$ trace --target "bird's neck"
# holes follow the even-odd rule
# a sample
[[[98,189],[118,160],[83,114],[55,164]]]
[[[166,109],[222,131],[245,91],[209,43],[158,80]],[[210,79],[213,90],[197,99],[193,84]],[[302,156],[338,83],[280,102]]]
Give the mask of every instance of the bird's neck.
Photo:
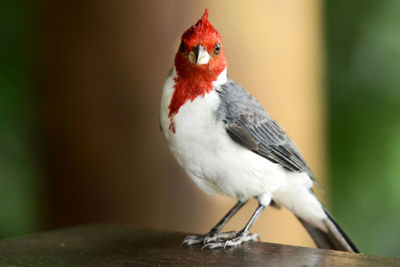
[[[169,107],[169,117],[172,119],[173,116],[178,113],[180,107],[184,104],[189,100],[192,101],[200,96],[204,97],[204,96],[212,91],[213,87],[226,83],[227,79],[227,70],[225,67],[220,73],[212,75],[207,74],[203,72],[200,73],[196,72],[190,72],[183,75],[177,71],[177,75],[174,79],[175,82],[174,87],[174,91]]]

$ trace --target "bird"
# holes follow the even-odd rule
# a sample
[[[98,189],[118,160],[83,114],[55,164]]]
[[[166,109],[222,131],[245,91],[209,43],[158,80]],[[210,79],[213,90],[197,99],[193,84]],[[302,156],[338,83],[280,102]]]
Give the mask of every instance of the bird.
[[[199,244],[206,248],[212,249],[238,246],[245,242],[258,240],[259,236],[249,230],[267,206],[278,207],[282,206],[294,213],[319,248],[340,250],[359,253],[358,249],[315,195],[312,188],[317,181],[299,150],[280,125],[276,123],[250,93],[227,76],[227,64],[224,47],[220,35],[208,19],[209,13],[207,8],[202,17],[182,34],[179,47],[174,60],[174,66],[170,71],[162,89],[160,108],[160,127],[170,150],[187,174],[198,187],[209,195],[221,194],[236,198],[237,202],[217,224],[205,235],[190,235],[185,237],[182,244],[189,246]],[[223,227],[252,198],[258,199],[258,206],[245,226],[239,231],[222,232]]]

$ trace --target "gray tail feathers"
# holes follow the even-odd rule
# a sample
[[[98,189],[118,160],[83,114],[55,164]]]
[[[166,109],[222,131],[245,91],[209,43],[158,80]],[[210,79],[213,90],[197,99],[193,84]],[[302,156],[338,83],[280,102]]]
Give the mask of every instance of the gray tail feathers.
[[[325,232],[317,228],[312,226],[302,219],[297,217],[303,225],[312,238],[316,244],[318,248],[330,249],[346,251],[360,253],[360,252],[344,231],[340,227],[335,220],[328,211],[324,208],[327,218],[324,222],[328,229],[328,232]]]

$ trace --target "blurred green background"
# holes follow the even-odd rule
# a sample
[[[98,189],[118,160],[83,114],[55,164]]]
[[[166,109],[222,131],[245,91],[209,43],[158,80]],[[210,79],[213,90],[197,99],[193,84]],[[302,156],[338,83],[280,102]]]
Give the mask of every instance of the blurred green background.
[[[340,0],[338,1],[325,1],[326,66],[327,98],[329,106],[328,128],[330,155],[331,206],[334,213],[360,247],[363,252],[371,254],[400,257],[400,77],[399,73],[400,67],[400,1],[385,0],[381,1],[369,0],[360,2]],[[347,208],[351,205],[355,210]]]
[[[39,227],[38,209],[39,193],[37,172],[36,168],[37,164],[33,151],[32,143],[33,134],[31,104],[31,87],[28,66],[29,58],[28,54],[27,35],[28,18],[27,13],[27,1],[14,1],[9,0],[0,2],[0,236],[5,237],[23,234],[34,231]]]
[[[324,2],[324,30],[326,49],[326,80],[328,112],[327,129],[329,144],[329,173],[331,188],[331,207],[336,217],[364,253],[376,255],[396,257],[400,256],[400,77],[398,73],[400,69],[400,1],[386,0],[368,0],[361,2],[340,0]],[[34,117],[31,104],[32,97],[29,44],[29,30],[28,1],[15,1],[7,0],[0,3],[0,222],[0,238],[24,234],[46,228],[48,221],[45,216],[47,207],[43,202],[45,187],[38,162],[40,153],[35,137]]]

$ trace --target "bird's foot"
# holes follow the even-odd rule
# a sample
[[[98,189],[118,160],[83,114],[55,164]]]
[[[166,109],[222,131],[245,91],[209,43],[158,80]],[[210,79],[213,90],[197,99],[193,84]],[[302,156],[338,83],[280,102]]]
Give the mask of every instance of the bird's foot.
[[[203,244],[207,244],[213,242],[217,242],[223,240],[231,239],[237,236],[238,233],[234,231],[230,231],[232,232],[210,232],[204,235],[190,235],[185,237],[181,245],[185,245],[189,246],[198,244],[202,243]]]
[[[236,233],[234,237],[228,237],[227,239],[223,240],[217,240],[206,243],[205,244],[201,249],[208,248],[208,249],[223,248],[237,246],[243,243],[243,242],[260,240],[258,234],[252,233],[246,234],[248,233],[238,232],[240,233]]]

